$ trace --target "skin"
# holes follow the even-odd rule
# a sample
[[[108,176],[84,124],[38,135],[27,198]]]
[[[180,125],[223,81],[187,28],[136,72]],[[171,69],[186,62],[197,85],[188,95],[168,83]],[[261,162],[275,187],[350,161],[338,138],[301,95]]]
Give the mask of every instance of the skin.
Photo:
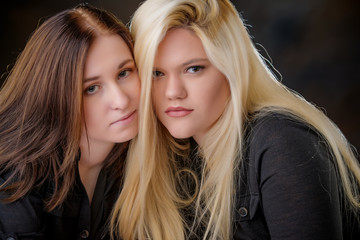
[[[84,121],[83,130],[80,144],[81,154],[81,158],[79,162],[79,170],[82,181],[87,191],[90,201],[91,201],[98,175],[102,167],[104,160],[116,143],[126,142],[135,137],[138,131],[138,108],[140,92],[140,83],[137,72],[136,66],[130,51],[123,39],[117,35],[104,35],[99,37],[91,44],[85,64],[83,87]]]
[[[197,143],[201,144],[205,134],[214,124],[224,111],[227,102],[230,96],[230,89],[226,78],[219,70],[212,65],[207,56],[201,41],[194,33],[187,29],[183,28],[170,30],[159,45],[154,65],[154,76],[152,92],[152,98],[157,117],[168,130],[173,137],[178,138],[184,138],[193,137]]]

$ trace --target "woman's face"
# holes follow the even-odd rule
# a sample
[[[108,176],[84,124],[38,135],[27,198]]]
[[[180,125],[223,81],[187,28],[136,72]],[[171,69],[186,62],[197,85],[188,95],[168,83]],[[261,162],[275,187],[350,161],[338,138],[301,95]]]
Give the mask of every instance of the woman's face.
[[[100,144],[104,146],[127,141],[135,137],[138,131],[138,109],[140,89],[140,84],[136,67],[129,48],[120,36],[114,34],[112,35],[105,35],[97,37],[90,47],[86,61],[85,66],[83,85],[84,121],[86,125],[82,135],[82,144],[87,138],[91,145]]]
[[[225,77],[219,70],[214,67],[208,59],[200,39],[189,30],[182,28],[172,30],[168,32],[159,46],[155,60],[154,67],[154,75],[152,91],[152,98],[157,117],[175,138],[184,138],[193,137],[200,144],[203,136],[213,125],[222,114],[226,106],[227,101],[230,95],[229,85]]]

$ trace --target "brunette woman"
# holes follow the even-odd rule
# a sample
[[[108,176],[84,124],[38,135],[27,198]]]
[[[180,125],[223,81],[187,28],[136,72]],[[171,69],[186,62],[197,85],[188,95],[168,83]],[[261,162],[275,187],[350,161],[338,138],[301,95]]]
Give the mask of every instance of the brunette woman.
[[[108,217],[121,188],[123,168],[129,141],[137,135],[138,102],[140,87],[137,71],[132,52],[133,48],[131,37],[126,27],[109,12],[87,5],[82,5],[77,7],[63,11],[48,19],[34,32],[17,61],[0,92],[0,239],[104,239],[108,237]]]

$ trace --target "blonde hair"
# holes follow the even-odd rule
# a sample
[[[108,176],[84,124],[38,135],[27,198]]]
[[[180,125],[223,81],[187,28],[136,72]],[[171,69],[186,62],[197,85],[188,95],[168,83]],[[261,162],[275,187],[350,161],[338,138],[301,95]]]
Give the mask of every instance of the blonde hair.
[[[279,112],[293,116],[316,129],[325,139],[336,161],[341,183],[349,203],[356,211],[360,206],[357,186],[360,181],[360,167],[350,145],[337,127],[317,108],[279,82],[253,44],[239,14],[229,0],[148,0],[142,4],[133,16],[131,29],[135,42],[135,59],[137,63],[142,83],[140,111],[141,113],[138,140],[131,146],[134,150],[129,157],[126,173],[126,178],[122,192],[115,206],[111,229],[119,236],[125,239],[184,239],[187,226],[178,209],[185,204],[176,189],[176,156],[178,145],[156,118],[151,100],[152,76],[154,60],[158,45],[169,30],[175,28],[188,28],[200,38],[209,59],[227,78],[231,91],[231,97],[221,117],[207,134],[200,150],[203,158],[202,178],[196,200],[196,219],[200,225],[205,223],[205,233],[202,239],[232,239],[232,214],[234,206],[235,185],[234,179],[238,173],[242,157],[241,152],[244,140],[244,126],[250,115],[256,113],[265,114],[271,112]]]

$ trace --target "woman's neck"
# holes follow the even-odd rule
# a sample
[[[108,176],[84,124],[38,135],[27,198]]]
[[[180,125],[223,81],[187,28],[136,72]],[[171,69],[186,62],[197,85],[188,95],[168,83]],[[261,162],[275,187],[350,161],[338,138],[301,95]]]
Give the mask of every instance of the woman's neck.
[[[104,161],[110,152],[114,145],[115,144],[92,144],[90,143],[85,146],[80,145],[81,153],[80,161],[78,165],[80,177],[83,184],[86,190],[90,202],[91,204],[92,199],[95,189],[98,177],[99,174],[103,166]]]

